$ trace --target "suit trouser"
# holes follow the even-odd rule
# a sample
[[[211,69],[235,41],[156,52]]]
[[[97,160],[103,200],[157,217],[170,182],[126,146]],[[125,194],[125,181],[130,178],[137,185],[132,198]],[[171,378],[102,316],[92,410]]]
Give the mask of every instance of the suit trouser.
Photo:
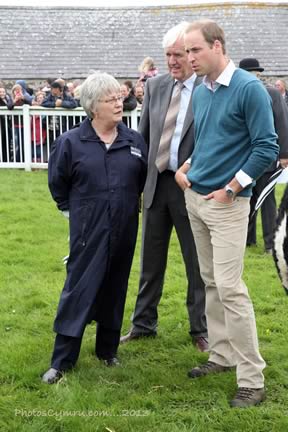
[[[275,195],[274,189],[265,199],[261,207],[262,228],[263,232],[263,237],[265,249],[272,249],[273,247],[274,231],[276,226],[277,210]],[[252,195],[250,203],[250,212],[249,219],[247,240],[247,244],[256,244],[256,230],[257,212],[252,216],[258,198],[273,173],[271,172],[266,172],[257,180],[256,184],[253,188]]]
[[[200,274],[198,260],[195,245],[188,218],[183,193],[176,183],[174,177],[174,172],[166,171],[159,175],[153,203],[149,209],[144,209],[143,214],[142,235],[141,266],[139,290],[134,311],[132,333],[156,333],[158,315],[157,308],[162,295],[170,237],[174,225],[178,237],[185,265],[188,282],[187,298],[186,302],[189,316],[191,335],[196,336],[207,336],[207,332],[205,312],[205,289]]]
[[[75,366],[79,356],[82,341],[82,337],[79,338],[57,334],[55,340],[54,349],[51,361],[51,367],[64,371],[70,369]],[[101,325],[97,323],[96,341],[95,350],[96,356],[100,359],[108,359],[116,356],[120,338],[120,330],[114,330],[105,328]]]
[[[201,273],[206,289],[206,312],[208,327],[210,355],[209,360],[224,366],[236,365],[238,387],[262,388],[264,384],[264,377],[262,371],[266,364],[259,353],[256,324],[253,307],[247,288],[241,277],[243,269],[243,264],[246,242],[249,208],[249,199],[244,197],[238,197],[230,204],[218,203],[214,199],[204,200],[203,196],[190,189],[186,189],[185,196],[188,213],[196,244],[198,254]]]

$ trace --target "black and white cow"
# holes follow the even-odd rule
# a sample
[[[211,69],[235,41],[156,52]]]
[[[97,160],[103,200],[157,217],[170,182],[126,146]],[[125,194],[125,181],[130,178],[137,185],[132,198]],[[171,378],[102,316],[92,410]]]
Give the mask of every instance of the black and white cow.
[[[288,185],[287,185],[279,207],[276,228],[275,232],[274,241],[273,255],[276,267],[283,286],[287,295],[288,295]]]

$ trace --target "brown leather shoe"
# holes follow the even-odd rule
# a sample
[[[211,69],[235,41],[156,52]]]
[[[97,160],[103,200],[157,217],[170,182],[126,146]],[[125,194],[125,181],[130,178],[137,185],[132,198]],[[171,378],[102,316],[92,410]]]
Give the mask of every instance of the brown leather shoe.
[[[266,399],[265,388],[254,389],[254,388],[239,387],[235,396],[233,400],[231,400],[230,405],[232,407],[245,408],[259,405],[260,403]]]
[[[192,378],[196,378],[204,376],[209,374],[216,373],[226,372],[232,370],[232,368],[230,367],[223,366],[210,361],[208,361],[208,362],[200,366],[194,368],[188,372],[188,377]]]
[[[138,332],[133,332],[131,329],[128,333],[120,338],[120,342],[121,344],[134,340],[146,337],[154,337],[158,334],[155,332],[150,333]]]
[[[196,347],[199,352],[208,352],[209,350],[209,348],[208,339],[204,337],[200,336],[201,337],[192,337],[192,341],[194,346]]]

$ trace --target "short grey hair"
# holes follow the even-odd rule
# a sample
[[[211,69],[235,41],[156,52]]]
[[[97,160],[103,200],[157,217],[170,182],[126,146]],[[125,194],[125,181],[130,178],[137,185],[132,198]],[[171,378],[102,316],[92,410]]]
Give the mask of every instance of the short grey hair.
[[[87,77],[87,78],[81,86],[80,95],[80,101],[81,105],[89,118],[93,118],[93,113],[97,109],[97,105],[100,99],[114,92],[120,92],[120,85],[118,81],[112,76],[106,73],[96,72]]]
[[[184,38],[184,35],[188,26],[189,26],[189,22],[184,21],[168,30],[167,32],[164,36],[162,42],[162,47],[165,49],[174,45],[177,40],[180,39]]]

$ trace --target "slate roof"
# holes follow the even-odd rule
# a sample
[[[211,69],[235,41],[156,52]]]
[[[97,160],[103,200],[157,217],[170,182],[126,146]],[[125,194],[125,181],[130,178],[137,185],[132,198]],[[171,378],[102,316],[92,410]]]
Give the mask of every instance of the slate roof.
[[[222,25],[226,33],[228,53],[237,64],[242,57],[256,56],[263,67],[267,76],[288,76],[288,3],[233,3],[158,7],[108,8],[73,8],[63,7],[55,8],[37,7],[0,7],[0,79],[44,79],[48,77],[85,78],[91,69],[105,71],[119,78],[137,78],[139,65],[145,56],[152,56],[161,73],[166,71],[165,60],[161,43],[163,35],[169,28],[183,20],[190,21],[201,18],[212,18]]]

